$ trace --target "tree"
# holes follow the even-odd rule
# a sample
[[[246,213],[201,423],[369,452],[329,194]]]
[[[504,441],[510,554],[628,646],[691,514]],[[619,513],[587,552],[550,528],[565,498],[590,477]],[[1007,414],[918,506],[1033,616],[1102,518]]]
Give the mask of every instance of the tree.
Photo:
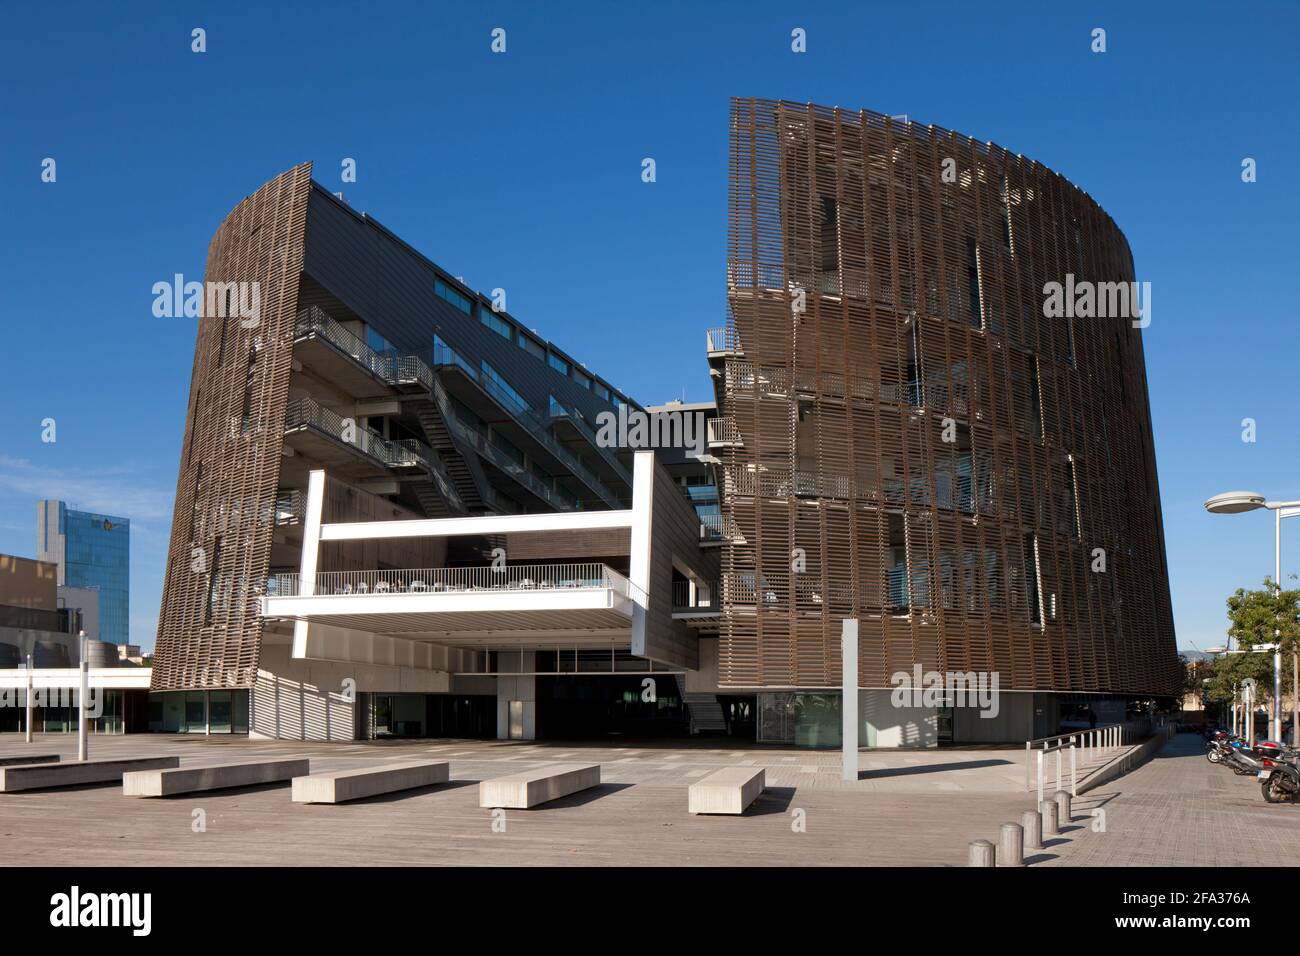
[[[1292,659],[1291,680],[1283,673],[1284,692],[1289,686],[1292,696],[1292,726],[1293,744],[1300,740],[1300,701],[1297,697],[1295,676],[1300,664],[1300,589],[1279,589],[1271,578],[1266,577],[1260,590],[1239,589],[1227,599],[1230,638],[1235,638],[1241,651],[1277,641],[1281,644],[1283,654]],[[1252,676],[1272,692],[1272,668],[1268,653],[1224,655],[1216,664],[1214,681],[1218,680],[1221,668],[1225,682],[1234,674],[1238,677]]]

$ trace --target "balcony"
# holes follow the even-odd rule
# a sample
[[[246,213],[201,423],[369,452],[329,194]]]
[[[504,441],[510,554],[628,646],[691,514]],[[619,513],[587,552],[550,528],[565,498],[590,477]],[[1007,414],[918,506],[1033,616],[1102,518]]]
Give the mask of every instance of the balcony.
[[[729,608],[762,608],[774,611],[788,611],[792,608],[802,614],[819,616],[827,603],[833,603],[837,609],[851,612],[855,602],[855,594],[851,588],[836,586],[826,587],[819,576],[781,573],[771,574],[750,572],[724,573],[722,584],[722,602]]]
[[[434,368],[451,372],[471,387],[459,389],[459,398],[480,416],[490,420],[505,412],[505,423],[515,425],[517,433],[510,436],[512,440],[519,439],[538,457],[548,457],[561,469],[574,477],[612,508],[624,508],[624,500],[605,484],[596,474],[560,443],[540,416],[490,377],[483,374],[452,349],[445,346],[434,346]],[[485,405],[482,396],[490,400],[491,406]],[[497,460],[485,454],[495,465]]]
[[[501,645],[507,632],[519,632],[519,638],[534,642],[544,639],[547,630],[590,631],[630,628],[633,604],[645,602],[626,576],[600,563],[505,566],[324,572],[315,575],[311,595],[302,594],[300,574],[270,575],[262,605],[262,616],[310,621],[415,639],[448,640],[457,645]],[[609,647],[610,635],[593,636],[592,641]]]
[[[365,475],[366,470],[361,458],[391,470],[402,471],[417,469],[432,471],[440,467],[435,451],[414,439],[390,440],[319,404],[310,397],[304,396],[290,402],[286,408],[285,425],[286,439],[293,437],[292,446],[337,472],[354,477]]]
[[[704,618],[717,618],[720,614],[721,605],[718,582],[712,581],[702,584],[687,580],[679,580],[672,583],[672,616],[676,619],[684,620]]]
[[[723,471],[724,484],[723,489],[725,495],[737,495],[746,497],[848,499],[854,496],[853,482],[845,476],[828,475],[805,471],[774,470],[756,473],[745,468],[728,468]]]
[[[401,391],[413,388],[427,392],[432,383],[432,371],[418,356],[376,351],[355,334],[318,307],[313,306],[298,313],[295,325],[295,356],[306,366],[311,367],[324,378],[353,396],[367,397],[384,394],[390,387]]]
[[[707,329],[706,334],[707,353],[711,357],[720,357],[728,355],[743,355],[737,331],[732,325]]]
[[[533,495],[551,508],[561,511],[581,510],[582,502],[545,481],[513,457],[508,451],[493,444],[484,429],[450,412],[444,419],[455,437],[469,445],[478,455],[517,482]]]
[[[710,448],[743,446],[739,430],[733,417],[719,417],[707,421],[708,442]]]
[[[598,463],[606,468],[601,478],[612,477],[625,486],[630,487],[632,483],[632,476],[625,466],[619,461],[613,448],[602,445],[596,432],[582,415],[563,406],[552,398],[548,406],[549,423],[559,437],[561,429],[567,429],[576,438],[583,441],[599,455]]]

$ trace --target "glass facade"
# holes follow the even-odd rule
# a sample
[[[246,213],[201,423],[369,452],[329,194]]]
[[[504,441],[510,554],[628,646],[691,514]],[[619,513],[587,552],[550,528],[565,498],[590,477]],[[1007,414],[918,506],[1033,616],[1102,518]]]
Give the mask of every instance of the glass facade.
[[[152,732],[202,734],[247,734],[249,730],[249,696],[247,690],[211,690],[150,693],[149,697],[148,730]]]
[[[60,568],[59,583],[68,586],[98,589],[99,595],[99,639],[118,644],[130,643],[129,594],[130,522],[125,518],[68,509],[63,502],[44,502],[48,509],[57,506],[57,523],[48,514],[38,527],[38,557],[58,563]]]

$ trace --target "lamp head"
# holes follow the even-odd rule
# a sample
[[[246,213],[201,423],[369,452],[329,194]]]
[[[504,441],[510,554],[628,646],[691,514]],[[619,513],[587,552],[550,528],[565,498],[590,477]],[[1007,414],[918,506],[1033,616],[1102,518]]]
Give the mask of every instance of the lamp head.
[[[1266,499],[1263,495],[1248,491],[1232,491],[1219,494],[1212,497],[1205,502],[1204,506],[1208,512],[1218,514],[1235,514],[1258,509],[1264,507]]]

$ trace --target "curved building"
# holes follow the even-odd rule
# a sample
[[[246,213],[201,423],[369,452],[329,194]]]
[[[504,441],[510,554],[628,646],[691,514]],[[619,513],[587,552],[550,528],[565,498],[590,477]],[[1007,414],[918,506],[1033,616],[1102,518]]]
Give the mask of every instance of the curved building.
[[[718,650],[719,686],[759,691],[760,724],[817,704],[817,689],[839,689],[841,621],[859,619],[859,680],[868,716],[900,673],[996,672],[1001,691],[1030,692],[1004,706],[1005,739],[1027,739],[1029,726],[1048,728],[1076,702],[1123,713],[1124,701],[1175,694],[1179,679],[1141,335],[1130,287],[1134,263],[1123,233],[1090,196],[1040,164],[991,144],[903,118],[762,99],[732,102],[728,265],[729,324],[708,334],[718,408],[710,436],[722,505],[722,612]],[[940,707],[926,731],[897,730],[903,743],[951,736],[953,714]],[[1054,281],[1070,294],[1094,284],[1097,300],[1049,301],[1044,291]],[[999,733],[957,729],[955,739],[993,739]]]

